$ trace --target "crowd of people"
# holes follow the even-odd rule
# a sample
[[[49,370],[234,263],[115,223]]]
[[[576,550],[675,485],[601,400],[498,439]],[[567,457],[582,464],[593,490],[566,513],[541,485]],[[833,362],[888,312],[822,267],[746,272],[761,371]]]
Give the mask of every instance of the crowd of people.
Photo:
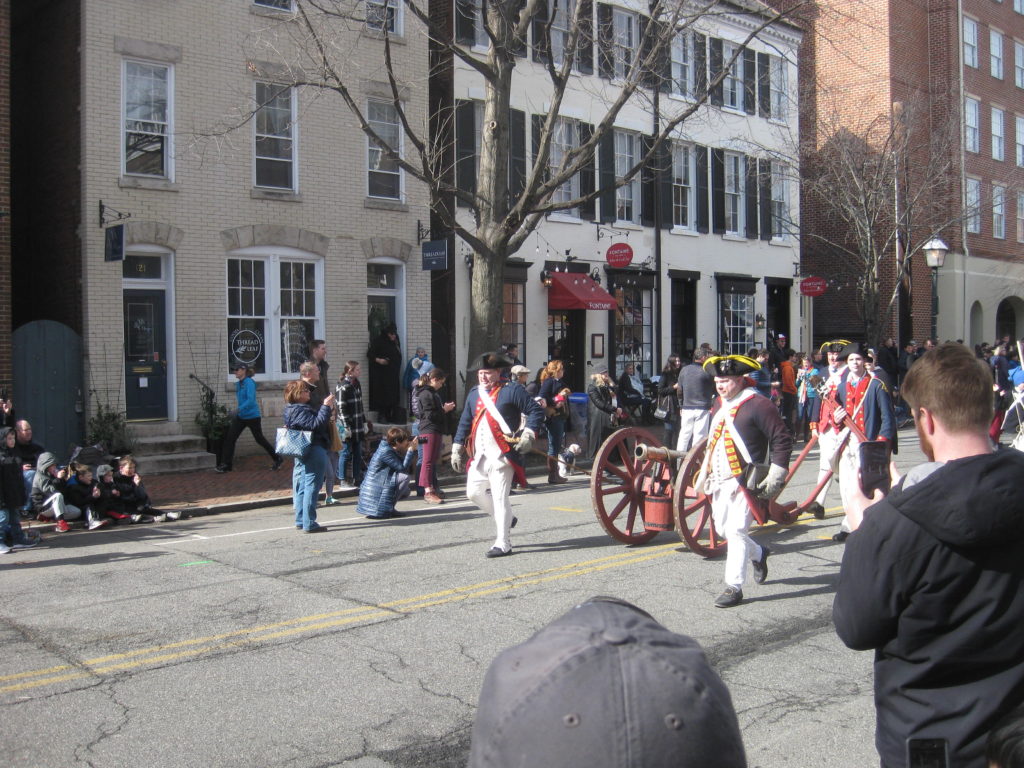
[[[12,401],[5,399],[0,406],[3,424],[0,428],[0,554],[33,548],[43,540],[39,532],[23,528],[22,521],[37,520],[53,524],[55,533],[67,533],[77,524],[91,531],[109,525],[177,521],[182,515],[177,511],[156,509],[137,471],[137,463],[132,455],[121,456],[113,465],[103,460],[95,464],[85,460],[82,453],[75,454],[66,466],[59,464],[57,456],[35,441],[31,424],[26,420],[16,418]]]

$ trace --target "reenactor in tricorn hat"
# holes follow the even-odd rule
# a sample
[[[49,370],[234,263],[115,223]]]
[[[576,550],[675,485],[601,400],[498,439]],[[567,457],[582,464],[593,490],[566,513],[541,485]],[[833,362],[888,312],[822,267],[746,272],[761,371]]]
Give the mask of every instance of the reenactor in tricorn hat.
[[[543,410],[520,384],[506,380],[503,376],[513,365],[513,359],[500,352],[482,354],[469,370],[477,372],[478,386],[470,390],[454,439],[451,462],[454,471],[461,473],[466,462],[464,447],[468,457],[466,489],[467,497],[480,508],[493,516],[497,531],[495,542],[486,557],[499,557],[511,554],[510,531],[516,520],[512,515],[509,499],[514,470],[509,458],[513,451],[528,452],[543,421]],[[526,426],[517,434],[524,417]]]
[[[851,508],[851,495],[859,483],[860,459],[858,432],[869,441],[884,440],[891,446],[896,433],[896,424],[891,397],[881,381],[869,375],[866,366],[866,350],[859,342],[845,345],[838,357],[846,362],[846,369],[836,390],[836,400],[839,405],[835,412],[836,421],[850,420],[853,426],[849,441],[839,457],[839,478],[844,511]],[[839,542],[845,541],[851,530],[845,514],[840,529],[832,538]]]
[[[769,549],[753,541],[748,532],[752,519],[753,493],[771,500],[781,492],[787,475],[792,444],[792,438],[774,404],[756,391],[748,375],[760,369],[760,364],[746,355],[712,356],[704,364],[705,370],[714,375],[718,396],[715,400],[704,461],[696,481],[711,499],[713,520],[718,531],[728,542],[724,591],[714,602],[717,607],[727,608],[737,605],[743,600],[742,587],[746,575],[748,561],[752,563],[755,583],[766,581]],[[764,475],[765,464],[771,460]]]
[[[821,482],[824,477],[834,469],[832,461],[839,446],[841,427],[834,416],[835,402],[835,393],[845,369],[844,363],[840,361],[840,353],[850,342],[844,338],[825,342],[820,346],[820,351],[827,362],[824,380],[818,386],[822,394],[819,421],[811,426],[812,433],[816,432],[819,440],[819,472],[816,484]],[[824,518],[824,504],[831,484],[830,480],[823,486],[816,499],[807,509],[819,519]]]

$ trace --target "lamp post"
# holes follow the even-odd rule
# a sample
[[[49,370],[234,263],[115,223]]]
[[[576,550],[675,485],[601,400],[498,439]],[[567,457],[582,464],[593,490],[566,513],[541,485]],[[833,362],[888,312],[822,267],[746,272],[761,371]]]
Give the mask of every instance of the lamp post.
[[[937,278],[938,270],[943,266],[948,247],[939,237],[933,237],[921,247],[927,264],[931,271],[932,292],[931,307],[932,316],[931,325],[931,338],[937,342],[937,331],[936,331],[938,308]]]

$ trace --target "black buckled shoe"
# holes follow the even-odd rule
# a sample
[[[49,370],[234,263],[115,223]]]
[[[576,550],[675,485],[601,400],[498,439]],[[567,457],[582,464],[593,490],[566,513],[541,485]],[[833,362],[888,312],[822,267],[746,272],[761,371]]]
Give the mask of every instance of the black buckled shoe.
[[[486,557],[490,558],[494,558],[507,556],[512,554],[511,548],[506,551],[496,546],[490,549],[486,554]]]
[[[742,590],[739,588],[728,586],[725,590],[714,602],[715,607],[724,608],[734,607],[742,602],[743,597]]]
[[[752,560],[753,576],[755,583],[762,584],[766,581],[768,575],[767,560],[771,552],[768,547],[762,545],[762,550],[761,557],[756,560]]]

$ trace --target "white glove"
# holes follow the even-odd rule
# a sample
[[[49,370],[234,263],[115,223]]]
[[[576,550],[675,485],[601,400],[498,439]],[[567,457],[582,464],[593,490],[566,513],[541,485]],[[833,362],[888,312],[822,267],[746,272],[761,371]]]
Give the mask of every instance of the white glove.
[[[460,444],[452,444],[451,461],[451,465],[454,471],[461,474],[464,470],[464,463],[463,446]]]
[[[770,500],[776,498],[781,492],[784,486],[788,472],[787,468],[772,464],[765,479],[757,486],[758,495]]]
[[[529,452],[533,446],[535,438],[536,437],[533,431],[527,428],[521,434],[517,445],[517,449],[521,454],[525,454]]]

